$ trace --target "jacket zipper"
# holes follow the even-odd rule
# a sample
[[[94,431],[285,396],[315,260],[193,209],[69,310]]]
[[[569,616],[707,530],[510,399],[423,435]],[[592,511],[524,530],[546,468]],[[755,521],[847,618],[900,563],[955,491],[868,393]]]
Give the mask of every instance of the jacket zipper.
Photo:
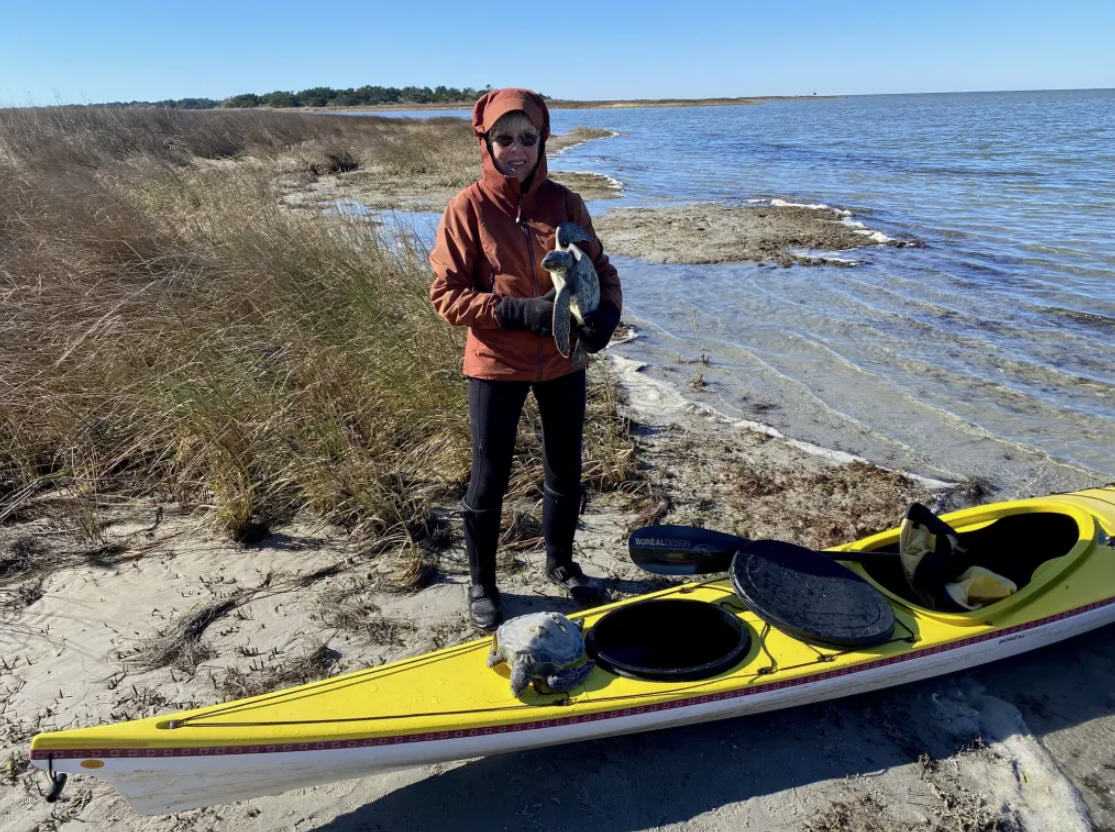
[[[535,293],[534,297],[540,297],[539,288],[533,260],[533,248],[528,225],[522,209],[521,196],[517,208],[516,222],[522,229],[527,251],[529,265],[531,272],[532,286]],[[537,376],[537,381],[541,381],[543,374],[543,356],[544,338],[539,336],[536,358]]]

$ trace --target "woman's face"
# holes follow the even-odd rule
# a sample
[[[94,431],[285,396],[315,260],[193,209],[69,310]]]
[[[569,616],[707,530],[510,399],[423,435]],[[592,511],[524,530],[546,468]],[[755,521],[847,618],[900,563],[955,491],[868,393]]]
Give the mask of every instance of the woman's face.
[[[515,177],[521,182],[528,178],[534,170],[538,161],[540,145],[538,131],[523,118],[519,123],[506,126],[499,123],[490,131],[489,138],[492,155],[498,170],[506,176]]]

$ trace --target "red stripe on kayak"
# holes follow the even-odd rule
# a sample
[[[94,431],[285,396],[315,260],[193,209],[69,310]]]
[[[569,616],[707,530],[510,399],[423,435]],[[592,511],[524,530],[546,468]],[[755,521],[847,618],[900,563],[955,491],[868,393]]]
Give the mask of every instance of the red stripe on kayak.
[[[505,725],[385,737],[321,742],[197,747],[52,750],[32,750],[31,760],[147,758],[188,757],[353,749],[422,742],[470,738],[552,728],[644,714],[709,703],[790,688],[854,674],[964,647],[1053,623],[1115,603],[1115,597],[1041,619],[924,649],[812,675],[750,687],[647,705],[634,706],[612,711]]]

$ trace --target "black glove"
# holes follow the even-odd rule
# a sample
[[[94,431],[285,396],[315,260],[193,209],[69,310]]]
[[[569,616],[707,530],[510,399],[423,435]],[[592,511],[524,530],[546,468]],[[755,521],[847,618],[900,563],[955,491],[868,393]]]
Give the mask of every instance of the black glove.
[[[509,330],[526,330],[541,336],[551,337],[554,306],[555,290],[551,289],[545,296],[530,298],[506,297],[500,299],[495,308],[495,313],[502,329]]]
[[[585,314],[583,323],[576,328],[580,339],[589,353],[596,353],[603,349],[609,342],[620,320],[620,311],[615,305],[607,301],[602,301],[597,309]]]

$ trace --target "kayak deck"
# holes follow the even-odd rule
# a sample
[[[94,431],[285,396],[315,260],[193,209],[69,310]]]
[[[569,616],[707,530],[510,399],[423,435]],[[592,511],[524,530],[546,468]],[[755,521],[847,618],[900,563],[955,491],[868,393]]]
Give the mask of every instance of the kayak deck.
[[[833,648],[805,644],[768,627],[739,603],[726,580],[663,590],[641,600],[677,598],[719,604],[739,618],[752,635],[750,648],[740,664],[721,676],[693,682],[659,682],[624,678],[599,670],[570,694],[542,694],[529,687],[520,699],[511,694],[507,666],[485,667],[492,638],[485,638],[410,659],[355,672],[266,695],[171,715],[103,726],[38,735],[32,744],[35,752],[54,752],[56,760],[67,750],[162,749],[291,744],[385,738],[395,741],[438,732],[501,728],[551,719],[602,714],[621,708],[736,691],[814,674],[819,663],[832,670],[908,651],[913,629],[912,616],[899,614],[900,623],[892,642],[859,652],[842,652]],[[584,616],[587,628],[616,605],[599,608]]]

